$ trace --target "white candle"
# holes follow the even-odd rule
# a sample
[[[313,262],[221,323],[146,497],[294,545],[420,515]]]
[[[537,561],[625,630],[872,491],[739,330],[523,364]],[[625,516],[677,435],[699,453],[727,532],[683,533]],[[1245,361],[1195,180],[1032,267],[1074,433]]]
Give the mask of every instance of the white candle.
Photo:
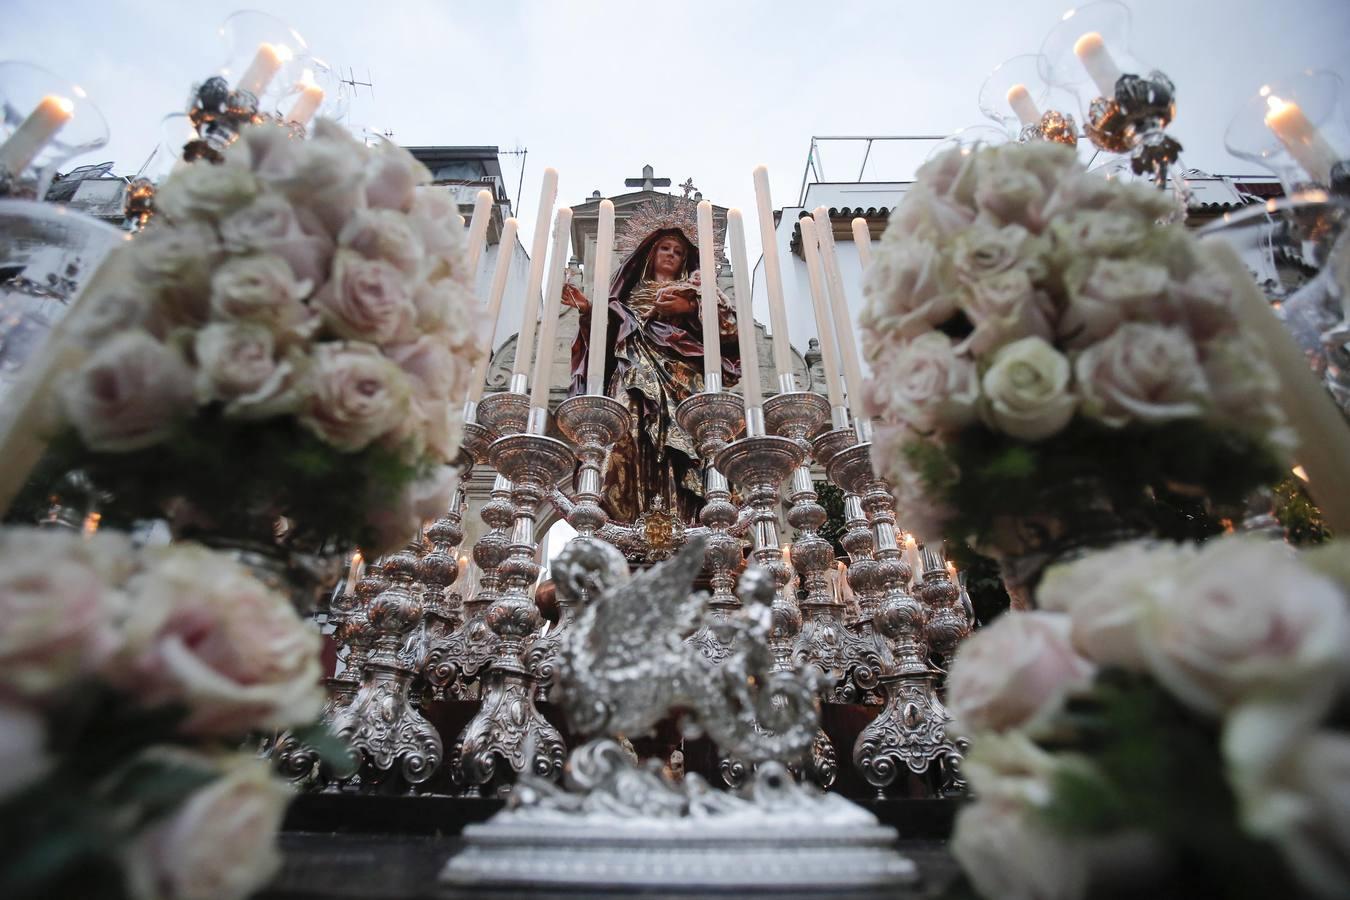
[[[509,276],[518,227],[518,221],[512,217],[505,221],[499,243],[499,253],[485,313],[487,342],[470,383],[467,398],[470,402],[475,403],[480,399],[484,390],[491,354],[495,347],[496,331],[506,284]]]
[[[742,372],[741,383],[745,409],[762,407],[762,392],[753,316],[753,306],[744,229],[743,215],[739,209],[728,210],[728,242],[730,247],[737,322],[738,338]]]
[[[491,216],[491,209],[494,197],[491,191],[484,189],[477,192],[470,221],[467,242],[467,268],[470,284],[476,284],[479,266],[486,240],[486,235]]]
[[[1074,46],[1074,53],[1082,63],[1101,95],[1109,99],[1115,97],[1115,86],[1121,76],[1121,72],[1108,51],[1100,34],[1096,32],[1089,32],[1079,37]]]
[[[237,89],[248,91],[256,98],[260,97],[285,62],[291,58],[292,54],[287,46],[262,43],[252,61],[236,84]]]
[[[312,81],[312,76],[307,70],[301,83],[302,87],[300,96],[292,107],[287,116],[288,121],[304,126],[310,122],[324,99],[325,93],[323,89]]]
[[[49,95],[44,97],[35,108],[20,124],[0,148],[0,169],[16,177],[21,175],[60,129],[73,117],[73,103],[67,98]]]
[[[859,257],[861,268],[864,274],[870,264],[870,246],[871,240],[870,229],[865,218],[861,217],[856,217],[852,220],[851,225],[855,246]]]
[[[829,298],[829,303],[834,335],[838,345],[839,356],[847,386],[847,395],[850,411],[856,421],[865,421],[867,417],[863,402],[863,380],[860,357],[851,315],[838,262],[828,210],[821,205],[814,212]]]
[[[539,334],[539,343],[531,383],[531,408],[547,410],[561,299],[568,257],[568,251],[573,211],[567,206],[557,211],[550,260],[550,272]]]
[[[1267,96],[1268,111],[1264,119],[1265,123],[1297,162],[1315,183],[1329,186],[1331,169],[1338,161],[1336,153],[1302,111],[1296,103],[1284,101],[1276,95]]]
[[[1326,390],[1311,370],[1303,353],[1270,307],[1269,302],[1247,273],[1247,269],[1235,249],[1222,241],[1210,239],[1207,244],[1220,271],[1227,271],[1234,280],[1235,310],[1243,327],[1262,344],[1279,380],[1278,400],[1298,439],[1298,447],[1294,455],[1308,476],[1308,488],[1331,529],[1340,534],[1350,533],[1350,457],[1350,429]]]
[[[362,572],[364,567],[363,556],[360,550],[355,550],[352,555],[346,581],[345,594],[350,595],[354,593],[356,584],[362,576]]]
[[[818,244],[818,236],[815,221],[810,218],[803,218],[799,221],[813,307],[817,328],[829,403],[832,408],[845,406],[833,329],[831,323],[828,300]]]
[[[712,204],[706,199],[697,204],[697,219],[700,262],[700,279],[701,323],[703,332],[705,385],[707,390],[720,383],[721,365],[720,336],[715,267]]]
[[[1010,106],[1023,126],[1038,124],[1042,116],[1024,84],[1014,84],[1007,92],[1006,98]]]
[[[611,272],[615,231],[615,209],[612,200],[604,199],[599,206],[599,213],[591,304],[587,377],[587,393],[602,396],[605,392],[604,378],[608,317],[609,285]]]
[[[531,263],[526,291],[523,319],[517,342],[516,355],[513,367],[513,376],[529,374],[542,284],[550,224],[557,192],[558,172],[552,168],[546,168],[543,175],[539,204],[531,253]]]
[[[766,166],[760,165],[755,168],[753,174],[762,247],[766,288],[768,297],[772,335],[773,358],[781,389],[792,390],[791,384],[793,373],[790,339],[788,329],[781,270]]]

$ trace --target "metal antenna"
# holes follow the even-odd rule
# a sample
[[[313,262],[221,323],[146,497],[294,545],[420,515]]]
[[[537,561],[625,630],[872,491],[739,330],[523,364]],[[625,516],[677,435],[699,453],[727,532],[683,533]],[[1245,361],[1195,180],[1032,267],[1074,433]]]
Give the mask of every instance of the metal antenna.
[[[513,209],[519,211],[520,198],[523,185],[523,178],[525,170],[525,165],[528,154],[528,148],[522,148],[518,146],[514,149],[509,151],[498,150],[498,156],[513,155],[521,157],[521,165],[518,182],[517,195]]]

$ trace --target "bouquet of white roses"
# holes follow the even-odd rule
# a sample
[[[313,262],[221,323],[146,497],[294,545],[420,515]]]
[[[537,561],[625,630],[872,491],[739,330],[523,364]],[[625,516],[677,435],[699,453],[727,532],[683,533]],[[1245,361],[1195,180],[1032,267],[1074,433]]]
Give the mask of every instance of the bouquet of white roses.
[[[1043,611],[1007,613],[963,643],[950,670],[948,703],[956,729],[972,742],[963,770],[977,799],[958,814],[951,850],[981,893],[990,897],[1085,897],[1092,886],[1114,885],[1112,896],[1288,896],[1295,880],[1317,896],[1342,897],[1350,883],[1350,726],[1345,691],[1350,670],[1350,576],[1343,544],[1298,554],[1286,545],[1246,536],[1216,539],[1201,546],[1133,542],[1048,571],[1039,591]]]
[[[149,515],[171,504],[180,518],[228,532],[230,516],[286,515],[298,529],[364,545],[373,552],[401,544],[423,520],[444,510],[461,429],[459,404],[481,348],[462,225],[452,194],[422,185],[431,176],[409,153],[389,143],[367,148],[331,122],[319,122],[310,140],[297,140],[285,129],[267,124],[246,128],[218,165],[188,165],[166,179],[156,195],[157,217],[91,289],[71,327],[90,350],[81,367],[59,389],[65,436],[52,444],[63,468],[84,468],[120,505]]]
[[[288,600],[225,557],[191,544],[136,551],[124,535],[104,530],[88,538],[72,532],[9,527],[0,532],[0,773],[0,839],[6,851],[0,869],[0,893],[7,897],[43,897],[232,898],[247,896],[270,878],[279,863],[273,841],[292,790],[255,754],[237,749],[252,732],[314,725],[325,698],[319,661],[320,635],[294,612]]]
[[[1158,224],[1174,211],[1168,196],[1141,185],[1112,183],[1086,172],[1068,148],[1045,142],[946,153],[925,165],[892,219],[866,277],[863,341],[872,369],[868,400],[878,419],[874,463],[893,483],[907,527],[930,538],[988,539],[999,518],[1053,506],[1053,489],[1081,475],[1104,483],[1125,510],[1144,504],[1149,490],[1177,484],[1234,500],[1273,477],[1286,430],[1274,401],[1275,378],[1259,347],[1240,329],[1233,311],[1231,273],[1217,271],[1181,224]]]

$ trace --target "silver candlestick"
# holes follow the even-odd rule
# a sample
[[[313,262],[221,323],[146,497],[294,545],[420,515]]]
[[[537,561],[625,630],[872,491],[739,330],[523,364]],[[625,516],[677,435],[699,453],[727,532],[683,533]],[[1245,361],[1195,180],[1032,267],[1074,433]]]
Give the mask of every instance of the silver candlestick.
[[[883,662],[873,642],[850,631],[844,620],[844,604],[835,598],[827,577],[835,562],[833,546],[818,533],[826,518],[826,510],[819,504],[809,467],[805,462],[793,472],[788,521],[798,532],[793,544],[791,560],[797,570],[806,596],[801,603],[803,625],[792,652],[797,665],[812,665],[835,678],[835,697],[846,702],[875,687]],[[779,394],[765,402],[765,417],[770,431],[795,440],[808,454],[816,449],[809,439],[831,416],[827,399],[813,393]],[[826,458],[834,458],[838,438],[823,442]],[[841,438],[852,438],[852,429],[835,429],[827,434],[839,434]]]
[[[420,622],[424,606],[414,583],[418,558],[411,547],[389,557],[382,572],[391,584],[372,599],[367,616],[376,638],[366,666],[364,682],[348,708],[337,715],[334,728],[362,757],[365,781],[377,783],[387,778],[396,765],[403,780],[412,786],[426,781],[437,771],[444,755],[440,733],[415,708],[409,698],[410,685],[422,664],[415,647],[404,648],[407,636]]]
[[[626,406],[618,401],[603,395],[577,395],[564,400],[556,410],[556,421],[559,429],[574,445],[576,458],[580,464],[575,501],[566,505],[565,518],[578,532],[578,539],[590,539],[609,524],[609,517],[600,504],[605,464],[609,448],[622,438],[630,424],[631,416]],[[543,637],[535,639],[525,659],[536,679],[540,699],[545,699],[556,678],[556,660],[558,649],[574,625],[580,605],[584,604],[586,596],[584,588],[575,594],[560,590],[556,593],[559,610],[558,624]],[[555,491],[549,491],[550,501],[559,495]]]
[[[927,615],[924,606],[905,590],[912,571],[903,559],[896,538],[894,501],[887,484],[874,473],[871,463],[871,441],[865,441],[837,453],[831,461],[830,474],[836,484],[858,495],[873,524],[877,583],[884,587],[884,597],[873,618],[877,638],[888,643],[893,663],[880,679],[887,701],[880,714],[860,734],[854,746],[854,765],[881,796],[899,773],[901,764],[920,775],[938,758],[956,756],[956,748],[945,736],[949,718],[934,689],[934,672],[929,663],[926,636]]]
[[[914,594],[927,608],[926,637],[929,647],[945,659],[950,659],[957,646],[970,632],[971,624],[962,603],[960,586],[952,581],[941,543],[921,545],[920,550],[922,565],[922,582],[914,587]]]
[[[728,444],[716,457],[716,467],[732,482],[740,485],[752,512],[754,539],[753,557],[771,578],[775,587],[775,596],[772,606],[774,623],[770,643],[776,659],[790,667],[792,646],[801,626],[801,614],[794,599],[787,596],[784,589],[792,577],[783,559],[778,537],[776,507],[782,482],[802,461],[805,452],[795,441],[774,435],[745,436]]]
[[[419,560],[417,570],[419,581],[425,586],[424,603],[426,658],[430,659],[433,648],[438,648],[459,629],[463,622],[463,605],[461,595],[449,589],[459,577],[459,561],[456,551],[464,536],[462,518],[464,497],[462,489],[457,489],[449,510],[427,527],[425,534],[430,546],[428,552]],[[430,678],[437,699],[444,699],[448,685],[453,693],[459,685],[455,681],[437,683]]]
[[[701,626],[688,640],[711,662],[720,662],[731,652],[733,632],[727,625],[727,620],[741,605],[733,590],[736,574],[742,562],[741,541],[731,533],[740,513],[732,502],[727,479],[714,462],[717,457],[745,426],[743,399],[740,395],[724,391],[706,391],[689,396],[676,410],[677,421],[693,439],[704,465],[705,502],[700,514],[700,521],[706,534],[704,563],[710,577],[711,595],[708,615]]]
[[[486,785],[498,775],[498,759],[504,760],[515,774],[527,769],[537,776],[556,779],[561,773],[565,749],[560,735],[534,707],[534,678],[523,657],[529,640],[542,622],[530,592],[540,572],[534,535],[536,507],[559,479],[572,470],[574,457],[566,444],[540,434],[517,434],[500,436],[488,449],[492,465],[512,481],[515,512],[509,557],[498,568],[503,588],[486,613],[486,623],[500,640],[491,663],[483,678],[481,707],[457,740],[459,768],[470,785]]]

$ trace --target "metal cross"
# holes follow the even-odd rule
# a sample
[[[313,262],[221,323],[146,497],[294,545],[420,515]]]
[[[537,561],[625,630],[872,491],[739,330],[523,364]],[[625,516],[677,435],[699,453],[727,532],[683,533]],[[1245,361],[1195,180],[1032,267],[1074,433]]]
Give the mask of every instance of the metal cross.
[[[692,177],[688,177],[686,181],[678,186],[682,189],[684,198],[688,199],[691,193],[697,190],[697,189],[692,180]]]

